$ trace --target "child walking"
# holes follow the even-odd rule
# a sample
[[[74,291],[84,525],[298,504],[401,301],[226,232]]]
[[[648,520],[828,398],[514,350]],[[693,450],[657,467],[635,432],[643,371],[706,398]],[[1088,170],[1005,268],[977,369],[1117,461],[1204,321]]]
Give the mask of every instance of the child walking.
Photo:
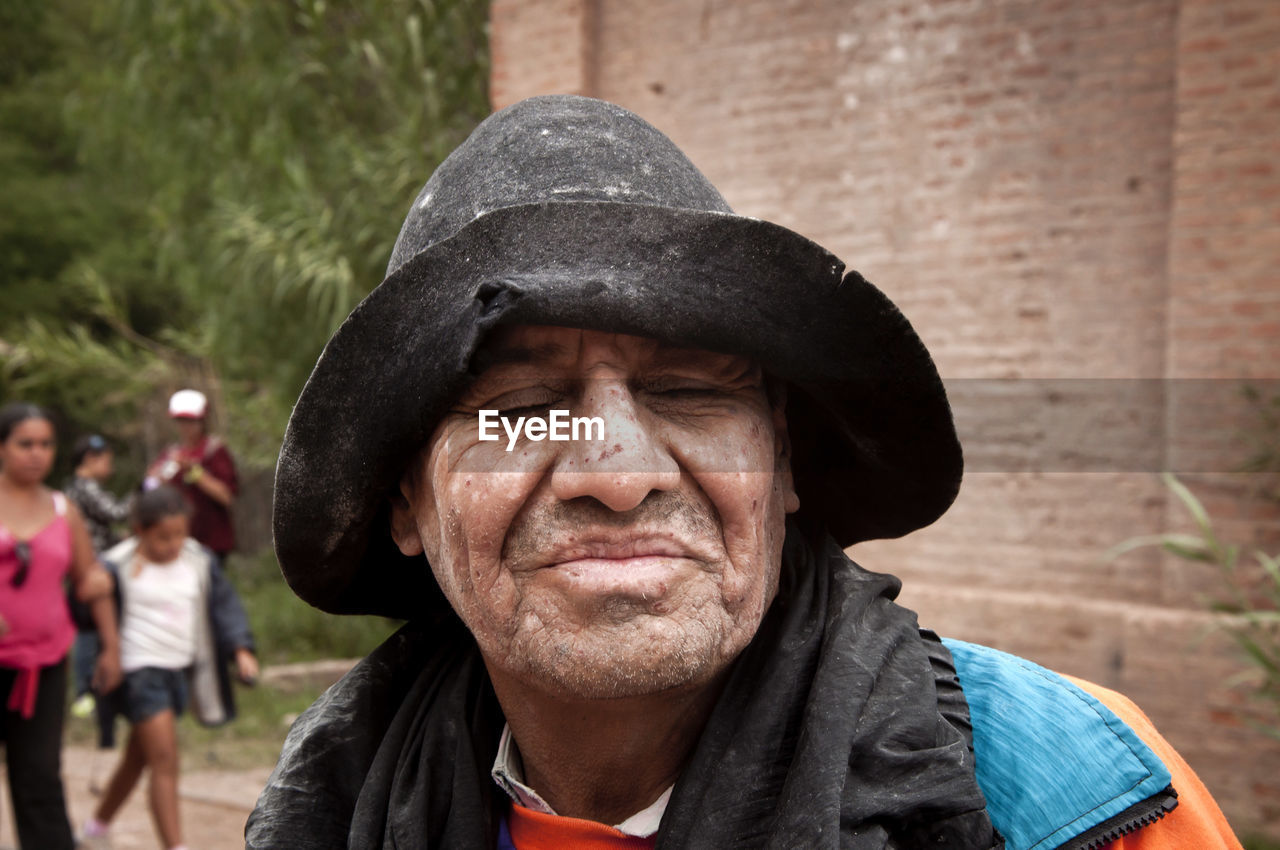
[[[185,850],[179,818],[177,721],[190,697],[197,720],[213,726],[234,716],[227,669],[232,658],[240,680],[251,685],[259,672],[245,610],[222,571],[214,567],[213,555],[188,536],[191,508],[181,492],[165,485],[140,494],[134,504],[132,519],[133,536],[104,553],[103,560],[115,576],[120,602],[121,663],[126,675],[116,703],[131,725],[127,744],[93,817],[86,822],[83,837],[87,847],[106,847],[108,826],[146,770],[150,771],[149,804],[163,849]]]

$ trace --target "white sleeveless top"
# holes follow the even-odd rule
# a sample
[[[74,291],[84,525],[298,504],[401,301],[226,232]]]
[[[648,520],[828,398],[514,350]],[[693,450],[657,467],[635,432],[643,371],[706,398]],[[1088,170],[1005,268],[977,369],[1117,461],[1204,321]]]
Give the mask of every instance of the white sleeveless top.
[[[131,672],[146,667],[182,669],[191,665],[195,658],[201,599],[199,551],[185,546],[177,559],[165,565],[152,564],[139,554],[123,568],[132,571],[123,600],[120,631],[121,661],[124,671]]]

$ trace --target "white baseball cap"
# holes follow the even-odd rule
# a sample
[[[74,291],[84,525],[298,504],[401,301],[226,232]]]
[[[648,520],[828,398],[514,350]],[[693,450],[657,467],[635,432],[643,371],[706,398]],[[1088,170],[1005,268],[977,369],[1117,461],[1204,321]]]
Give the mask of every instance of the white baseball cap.
[[[205,418],[207,409],[207,400],[205,395],[197,390],[189,389],[183,389],[174,393],[169,402],[168,411],[170,418],[199,419]]]

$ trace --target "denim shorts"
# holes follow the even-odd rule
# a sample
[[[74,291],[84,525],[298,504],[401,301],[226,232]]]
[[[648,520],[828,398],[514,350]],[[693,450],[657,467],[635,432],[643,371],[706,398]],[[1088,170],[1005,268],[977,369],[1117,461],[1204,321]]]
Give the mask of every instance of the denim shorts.
[[[147,667],[125,673],[123,686],[125,715],[130,723],[137,724],[165,710],[172,710],[176,718],[184,712],[187,698],[186,676],[183,670]]]

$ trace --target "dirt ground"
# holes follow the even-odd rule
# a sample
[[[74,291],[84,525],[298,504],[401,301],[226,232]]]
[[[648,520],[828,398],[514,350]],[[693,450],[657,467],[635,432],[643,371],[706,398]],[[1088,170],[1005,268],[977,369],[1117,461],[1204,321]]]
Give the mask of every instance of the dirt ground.
[[[180,808],[186,843],[194,850],[244,850],[243,832],[245,821],[269,775],[270,768],[243,770],[208,770],[197,765],[184,768],[180,780]],[[114,766],[118,751],[97,752],[89,748],[71,746],[63,751],[63,775],[73,827],[77,832],[96,804],[96,796],[90,788],[92,782],[103,783]],[[160,846],[147,808],[145,784],[140,784],[112,824],[111,850],[151,850]],[[10,850],[15,846],[6,775],[0,766],[5,787],[0,802],[0,850]]]

